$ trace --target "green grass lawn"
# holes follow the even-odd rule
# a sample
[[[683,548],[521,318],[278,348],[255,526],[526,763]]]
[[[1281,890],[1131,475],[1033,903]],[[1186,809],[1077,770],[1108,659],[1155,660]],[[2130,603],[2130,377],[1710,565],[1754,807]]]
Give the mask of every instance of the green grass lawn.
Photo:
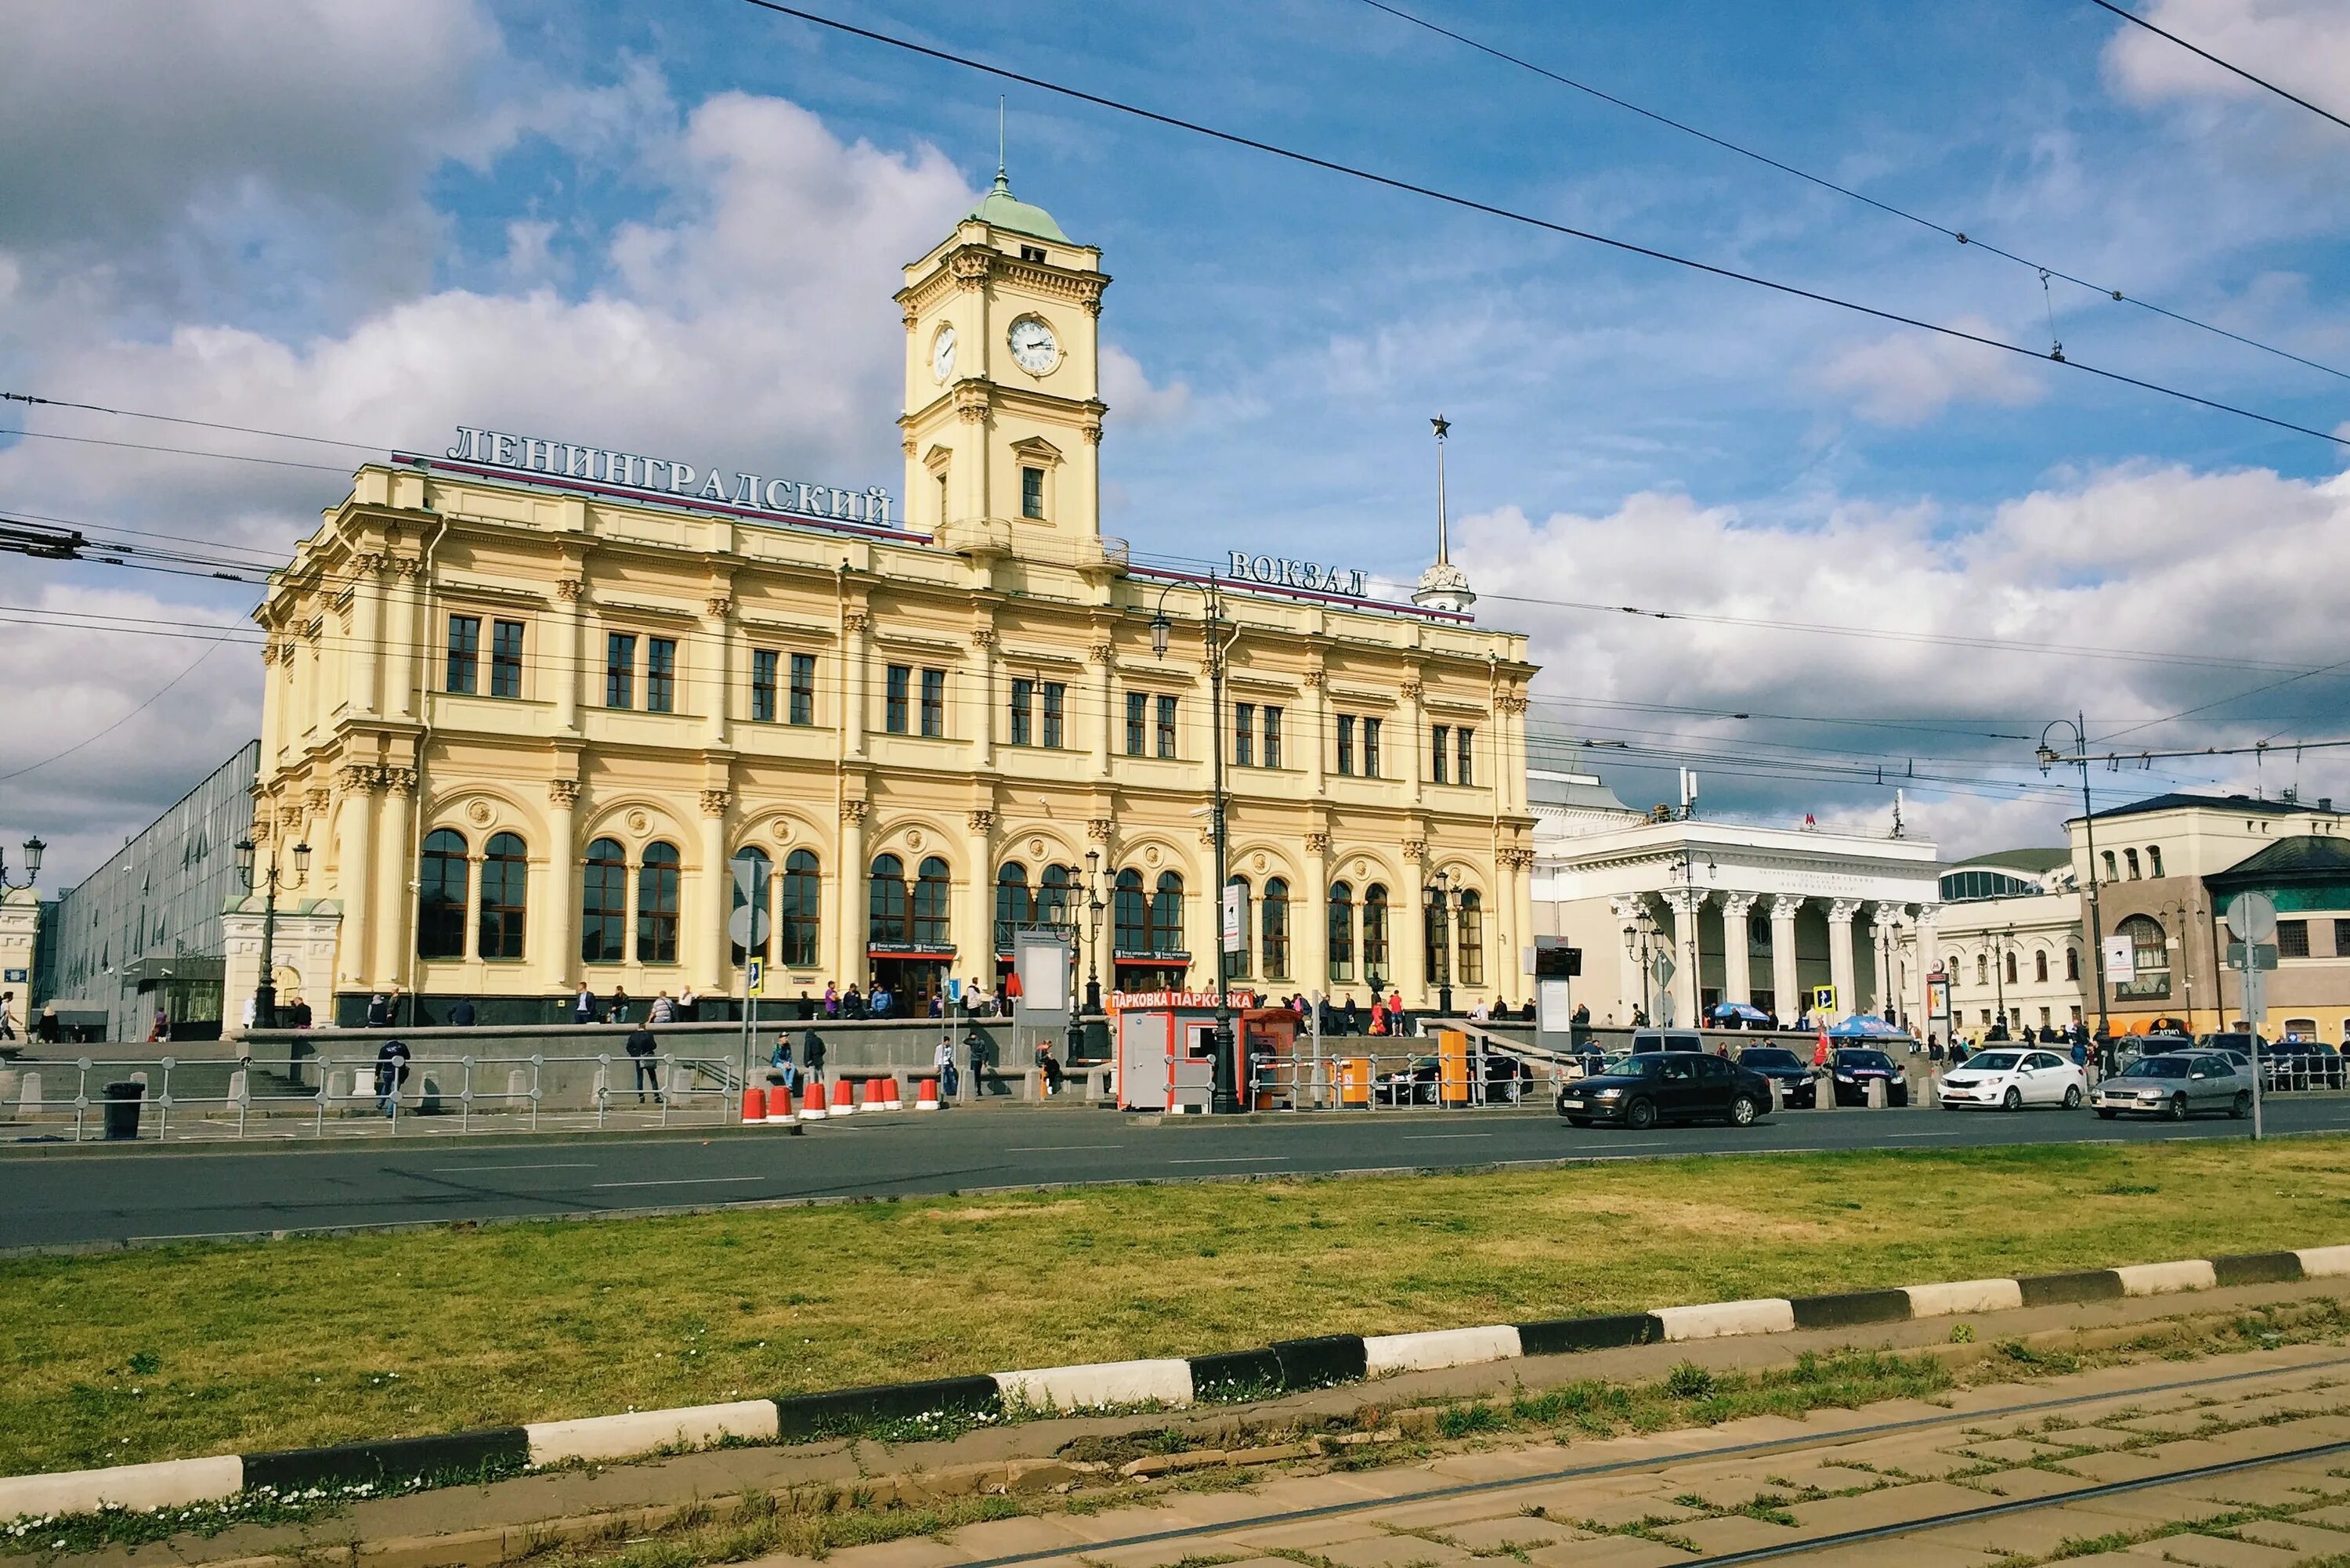
[[[229,1245],[199,1243],[96,1256],[0,1260],[7,1397],[0,1401],[0,1474],[342,1441],[1017,1367],[1211,1351],[1325,1332],[1392,1332],[2350,1241],[2350,1166],[2341,1139],[2298,1139],[2256,1147],[2242,1142],[1692,1159],[1496,1174],[1122,1188],[586,1223],[546,1222]]]

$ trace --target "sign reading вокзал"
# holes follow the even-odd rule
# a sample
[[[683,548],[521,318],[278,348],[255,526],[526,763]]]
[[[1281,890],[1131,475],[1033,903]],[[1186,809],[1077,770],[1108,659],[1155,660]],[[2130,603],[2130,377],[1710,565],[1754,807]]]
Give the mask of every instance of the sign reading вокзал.
[[[703,470],[685,462],[597,447],[461,426],[446,458],[563,479],[583,480],[660,495],[780,514],[856,523],[879,527],[890,527],[890,493],[877,484],[862,491],[713,468]]]

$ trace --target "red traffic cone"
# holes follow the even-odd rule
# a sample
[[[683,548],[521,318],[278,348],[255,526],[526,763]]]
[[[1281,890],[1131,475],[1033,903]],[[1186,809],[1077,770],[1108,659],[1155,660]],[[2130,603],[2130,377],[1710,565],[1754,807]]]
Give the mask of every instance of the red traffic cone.
[[[855,1085],[845,1077],[836,1081],[833,1086],[831,1105],[831,1114],[836,1116],[852,1115],[856,1111]]]
[[[883,1108],[882,1081],[879,1079],[867,1079],[861,1092],[860,1110],[868,1111],[876,1110]]]
[[[892,1111],[903,1110],[903,1103],[900,1097],[900,1089],[897,1076],[893,1074],[883,1082],[883,1095],[882,1108]]]
[[[920,1111],[935,1111],[941,1108],[937,1080],[932,1078],[924,1078],[919,1081],[915,1110]]]
[[[771,1085],[766,1091],[765,1122],[772,1125],[790,1125],[795,1121],[793,1096],[789,1087],[782,1084]]]
[[[827,1114],[824,1088],[820,1082],[811,1077],[807,1083],[802,1110],[802,1120],[825,1119]]]
[[[757,1084],[745,1086],[742,1103],[742,1120],[744,1125],[760,1124],[767,1118],[767,1096]]]

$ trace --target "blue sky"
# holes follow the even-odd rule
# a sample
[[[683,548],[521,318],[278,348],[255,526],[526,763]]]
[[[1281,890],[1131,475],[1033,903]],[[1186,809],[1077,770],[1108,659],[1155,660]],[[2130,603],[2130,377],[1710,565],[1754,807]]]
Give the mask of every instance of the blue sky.
[[[1706,757],[1719,810],[1882,822],[1890,792],[1710,759],[1929,759],[1965,786],[1914,792],[1911,819],[1960,852],[2049,837],[2061,813],[2009,736],[2083,707],[2101,734],[2217,703],[2116,744],[2220,744],[2341,734],[2342,684],[2318,678],[2228,703],[2230,694],[2329,660],[2345,517],[2340,447],[1232,149],[782,19],[747,5],[289,5],[263,30],[227,0],[170,16],[117,2],[28,26],[0,74],[0,139],[26,152],[0,174],[0,380],[9,389],[386,444],[430,444],[461,419],[659,451],[673,443],[897,487],[894,268],[930,242],[993,173],[998,92],[1007,96],[1014,188],[1105,254],[1111,366],[1107,525],[1146,552],[1201,554],[1242,544],[1415,576],[1433,534],[1430,413],[1452,419],[1452,504],[1486,619],[1533,633],[1553,724]],[[2350,322],[2339,307],[2350,137],[2082,4],[1751,7],[1430,0],[1420,13],[1611,92],[2095,281],[2350,369]],[[1494,203],[2044,349],[2049,309],[2034,274],[1343,0],[1187,5],[816,5],[878,29]],[[92,613],[234,620],[249,600],[181,580],[17,565],[0,598],[47,612],[14,633],[32,675],[0,713],[0,776],[124,715],[196,649],[100,629]],[[253,730],[258,666],[227,646],[164,702],[72,757],[0,784],[0,834],[43,831],[70,878]],[[280,552],[338,492],[332,473],[0,439],[0,505]],[[2054,328],[2070,356],[2330,431],[2350,415],[2349,383],[2058,283]],[[2324,102],[2350,103],[2350,16],[2315,2],[2147,0],[2146,14]],[[335,452],[42,412],[28,429],[340,462]],[[1594,615],[1561,599],[1883,628],[1870,640]],[[2147,770],[2144,784],[2277,788],[2274,760]],[[2235,668],[2047,653],[2025,641],[2260,661]],[[1880,721],[1878,728],[1658,713],[1660,706]],[[1613,761],[1627,799],[1664,798],[1662,774]],[[2311,794],[2335,792],[2324,753],[2291,776]]]

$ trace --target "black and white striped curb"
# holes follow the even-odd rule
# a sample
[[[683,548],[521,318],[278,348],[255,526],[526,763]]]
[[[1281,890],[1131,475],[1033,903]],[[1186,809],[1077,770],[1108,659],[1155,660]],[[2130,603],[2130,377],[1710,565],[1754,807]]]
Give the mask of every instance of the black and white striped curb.
[[[244,1490],[390,1487],[575,1461],[614,1461],[720,1443],[805,1440],[896,1425],[913,1432],[999,1420],[1024,1412],[1132,1407],[1175,1408],[1341,1386],[1402,1373],[1611,1348],[1879,1324],[2252,1284],[2350,1276],[2350,1245],[2004,1279],[1987,1279],[1814,1296],[1675,1306],[1638,1313],[1370,1336],[1336,1335],[1282,1341],[1256,1349],[1194,1356],[1035,1369],[474,1430],[459,1434],[0,1479],[0,1521],[120,1508],[138,1511],[221,1500]]]

